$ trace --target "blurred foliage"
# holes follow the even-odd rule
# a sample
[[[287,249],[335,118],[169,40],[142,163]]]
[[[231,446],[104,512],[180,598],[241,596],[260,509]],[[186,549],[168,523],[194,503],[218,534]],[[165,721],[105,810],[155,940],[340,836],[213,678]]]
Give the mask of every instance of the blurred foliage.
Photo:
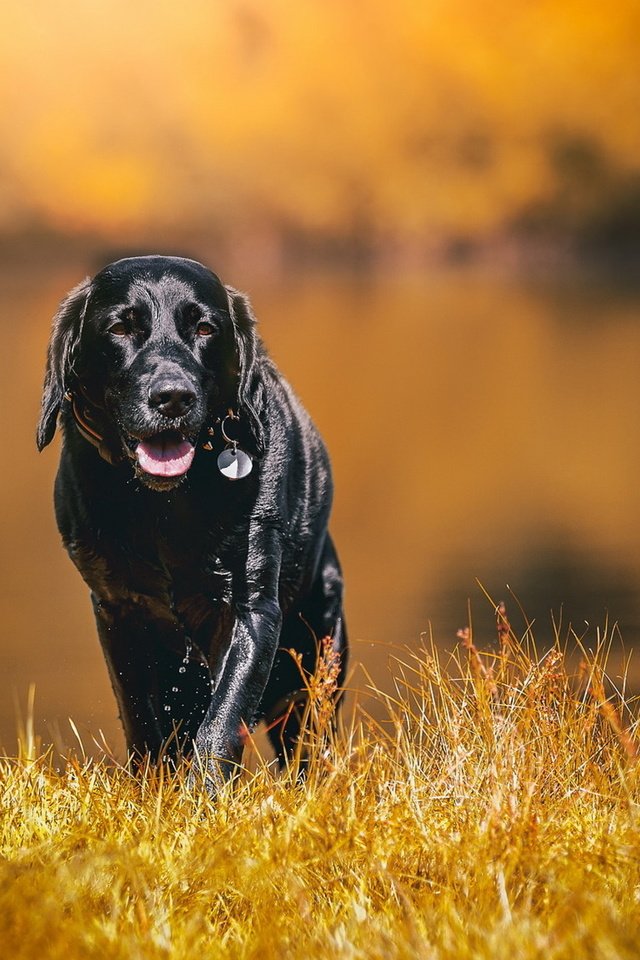
[[[23,4],[10,0],[3,9],[0,68],[2,107],[0,224],[6,232],[29,222],[67,231],[89,230],[111,237],[145,235],[156,226],[242,236],[248,228],[263,248],[286,241],[367,256],[383,248],[406,252],[448,248],[457,254],[476,244],[515,235],[571,235],[587,241],[626,242],[640,220],[640,74],[637,69],[640,30],[640,8],[636,1],[554,0],[473,3],[468,0],[422,3],[400,0],[391,6],[378,0],[270,0],[192,0],[186,5],[146,0],[89,4],[84,0]]]

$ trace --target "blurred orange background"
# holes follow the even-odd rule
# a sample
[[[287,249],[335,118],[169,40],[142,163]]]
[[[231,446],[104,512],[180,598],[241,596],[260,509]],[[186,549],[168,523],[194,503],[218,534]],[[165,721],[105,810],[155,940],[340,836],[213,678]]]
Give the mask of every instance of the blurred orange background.
[[[640,637],[637,383],[640,226],[640,9],[635,0],[492,3],[353,0],[137,2],[9,3],[4,5],[0,65],[0,320],[2,331],[3,550],[0,586],[4,631],[0,654],[5,690],[0,739],[9,750],[15,741],[14,697],[24,705],[28,683],[36,682],[36,717],[45,738],[69,741],[68,715],[89,732],[101,728],[118,744],[116,711],[91,621],[87,592],[60,547],[50,501],[57,450],[36,457],[33,439],[50,317],[67,288],[120,253],[165,252],[193,255],[252,296],[265,341],[322,429],[333,457],[336,481],[335,532],[345,565],[354,653],[382,684],[393,645],[417,645],[424,630],[450,650],[471,596],[480,644],[493,641],[492,608],[475,583],[478,578],[496,600],[514,589],[543,644],[553,635],[551,613],[590,643],[616,622],[628,647]],[[527,622],[511,599],[513,625],[523,633]]]
[[[464,244],[503,242],[515,232],[597,232],[625,202],[640,204],[638,177],[640,150],[639,8],[635,0],[486,3],[452,0],[424,4],[400,0],[391,7],[379,0],[270,0],[193,0],[182,6],[157,0],[18,4],[11,0],[3,7],[1,168],[3,184],[0,221],[5,230],[21,229],[27,221],[66,232],[88,231],[116,242],[145,242],[158,231],[222,239],[227,246],[263,243],[281,251],[301,243],[367,255],[384,252],[401,259]]]

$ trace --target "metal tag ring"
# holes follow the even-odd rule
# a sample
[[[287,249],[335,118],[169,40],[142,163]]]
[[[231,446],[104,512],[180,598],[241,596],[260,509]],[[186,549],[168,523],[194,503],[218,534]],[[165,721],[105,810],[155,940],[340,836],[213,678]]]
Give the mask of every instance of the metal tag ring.
[[[227,433],[225,429],[225,425],[228,419],[239,421],[240,417],[231,410],[229,410],[227,415],[222,419],[221,424],[221,432],[224,439],[228,444],[237,444],[238,440],[230,437]]]

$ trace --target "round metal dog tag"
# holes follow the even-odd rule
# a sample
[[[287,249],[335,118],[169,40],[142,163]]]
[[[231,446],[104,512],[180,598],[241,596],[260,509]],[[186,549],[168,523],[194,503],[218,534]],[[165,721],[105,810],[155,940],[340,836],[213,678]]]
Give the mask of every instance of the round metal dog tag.
[[[231,480],[241,479],[247,476],[251,473],[253,465],[251,457],[241,449],[227,448],[221,452],[217,459],[218,468],[223,475]]]

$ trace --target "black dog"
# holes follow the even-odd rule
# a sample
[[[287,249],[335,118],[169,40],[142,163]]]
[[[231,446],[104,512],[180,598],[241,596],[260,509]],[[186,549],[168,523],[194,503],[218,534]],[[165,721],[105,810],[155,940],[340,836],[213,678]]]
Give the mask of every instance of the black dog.
[[[138,755],[196,751],[213,781],[230,776],[240,761],[246,729],[262,718],[286,717],[269,732],[281,765],[294,749],[299,731],[298,713],[287,706],[300,698],[301,670],[288,650],[296,650],[306,671],[315,668],[318,639],[329,635],[342,660],[340,681],[344,675],[346,648],[340,567],[327,525],[333,493],[327,452],[307,414],[264,350],[247,300],[195,260],[150,255],[117,261],[74,289],[62,303],[53,323],[37,441],[40,450],[52,440],[60,412],[65,438],[55,488],[56,516],[65,547],[91,590],[98,631],[118,703],[129,750]]]

